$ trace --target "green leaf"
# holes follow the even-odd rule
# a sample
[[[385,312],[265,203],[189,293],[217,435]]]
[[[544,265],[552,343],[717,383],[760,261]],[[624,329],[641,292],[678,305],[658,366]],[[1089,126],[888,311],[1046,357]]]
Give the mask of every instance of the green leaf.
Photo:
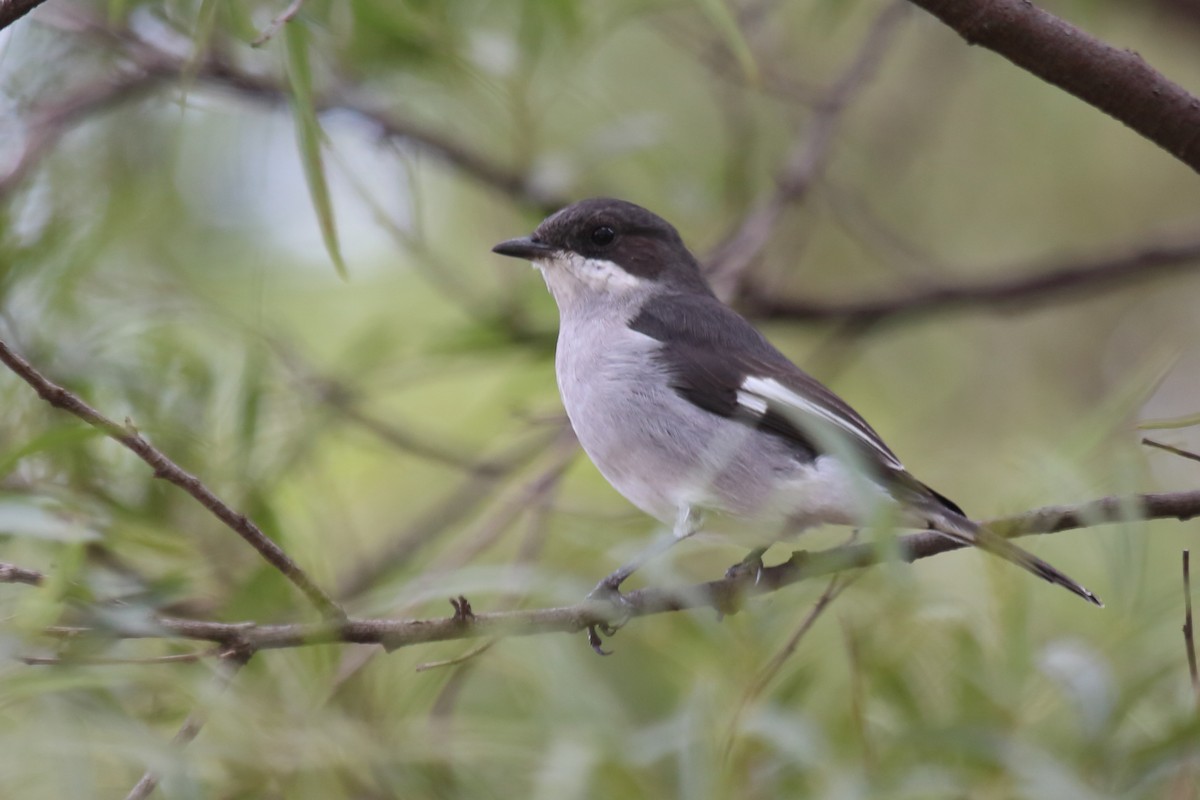
[[[1177,429],[1189,427],[1200,426],[1200,413],[1175,418],[1159,420],[1143,421],[1136,426],[1140,429]]]
[[[726,41],[726,43],[734,55],[748,80],[756,84],[759,79],[759,72],[750,47],[743,34],[734,15],[726,4],[725,0],[695,0],[702,12],[706,15]]]
[[[0,475],[8,475],[22,459],[44,451],[51,452],[57,450],[77,451],[84,441],[104,436],[102,432],[87,425],[68,423],[54,427],[38,435],[21,446],[0,455]]]
[[[299,20],[293,20],[284,26],[283,35],[285,43],[287,69],[292,95],[292,102],[298,145],[307,183],[326,249],[340,277],[348,280],[348,273],[340,251],[335,220],[321,153],[323,134],[317,119],[310,66],[307,30]]]

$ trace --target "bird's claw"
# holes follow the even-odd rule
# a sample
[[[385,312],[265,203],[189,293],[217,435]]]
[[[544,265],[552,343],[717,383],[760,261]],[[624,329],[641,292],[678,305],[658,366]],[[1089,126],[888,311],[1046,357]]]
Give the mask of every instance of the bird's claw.
[[[613,621],[601,621],[590,624],[586,627],[588,643],[598,655],[611,655],[612,651],[603,649],[601,635],[611,638],[628,620],[632,610],[632,603],[618,588],[628,575],[624,570],[619,570],[601,580],[585,599],[589,602],[607,604],[619,617]]]
[[[588,626],[586,630],[588,642],[591,647],[596,654],[602,656],[606,656],[611,655],[613,651],[603,649],[601,636],[597,629],[599,628],[608,634],[615,633],[615,629],[601,623],[597,623]]]
[[[762,556],[765,550],[761,549],[754,549],[747,556],[727,569],[724,576],[726,580],[747,581],[753,575],[753,586],[759,586],[765,568]]]

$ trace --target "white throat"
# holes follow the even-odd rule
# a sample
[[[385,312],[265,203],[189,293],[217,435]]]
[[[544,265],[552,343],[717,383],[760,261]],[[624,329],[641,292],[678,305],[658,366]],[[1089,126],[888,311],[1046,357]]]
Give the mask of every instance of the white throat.
[[[604,299],[617,300],[627,300],[634,295],[639,295],[651,287],[649,282],[628,272],[612,261],[585,257],[575,252],[562,252],[533,264],[541,272],[549,290],[556,300],[561,312],[568,313],[581,303],[592,304]]]

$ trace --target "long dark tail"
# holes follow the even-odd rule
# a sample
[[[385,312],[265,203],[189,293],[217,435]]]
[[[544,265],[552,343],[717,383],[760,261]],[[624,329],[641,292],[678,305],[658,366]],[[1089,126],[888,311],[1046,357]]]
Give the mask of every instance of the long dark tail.
[[[1048,582],[1059,585],[1095,605],[1103,607],[1103,602],[1090,591],[1054,567],[1006,539],[952,511],[944,511],[930,518],[930,528],[951,540],[967,545],[975,546],[1005,559],[1023,568]]]

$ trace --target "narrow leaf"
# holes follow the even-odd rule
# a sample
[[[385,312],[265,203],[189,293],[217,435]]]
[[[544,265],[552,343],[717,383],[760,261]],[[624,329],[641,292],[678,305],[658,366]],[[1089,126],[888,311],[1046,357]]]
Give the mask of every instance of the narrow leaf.
[[[348,274],[340,250],[333,210],[321,154],[322,133],[316,113],[309,59],[307,29],[297,20],[293,20],[283,28],[286,56],[298,146],[310,195],[317,217],[326,249],[340,277],[347,280]]]
[[[726,0],[695,0],[705,14],[724,38],[748,80],[756,84],[759,79],[759,72],[750,47],[742,32],[734,15],[726,4]]]
[[[1170,419],[1143,421],[1136,426],[1140,429],[1176,429],[1196,426],[1200,426],[1200,413]]]

